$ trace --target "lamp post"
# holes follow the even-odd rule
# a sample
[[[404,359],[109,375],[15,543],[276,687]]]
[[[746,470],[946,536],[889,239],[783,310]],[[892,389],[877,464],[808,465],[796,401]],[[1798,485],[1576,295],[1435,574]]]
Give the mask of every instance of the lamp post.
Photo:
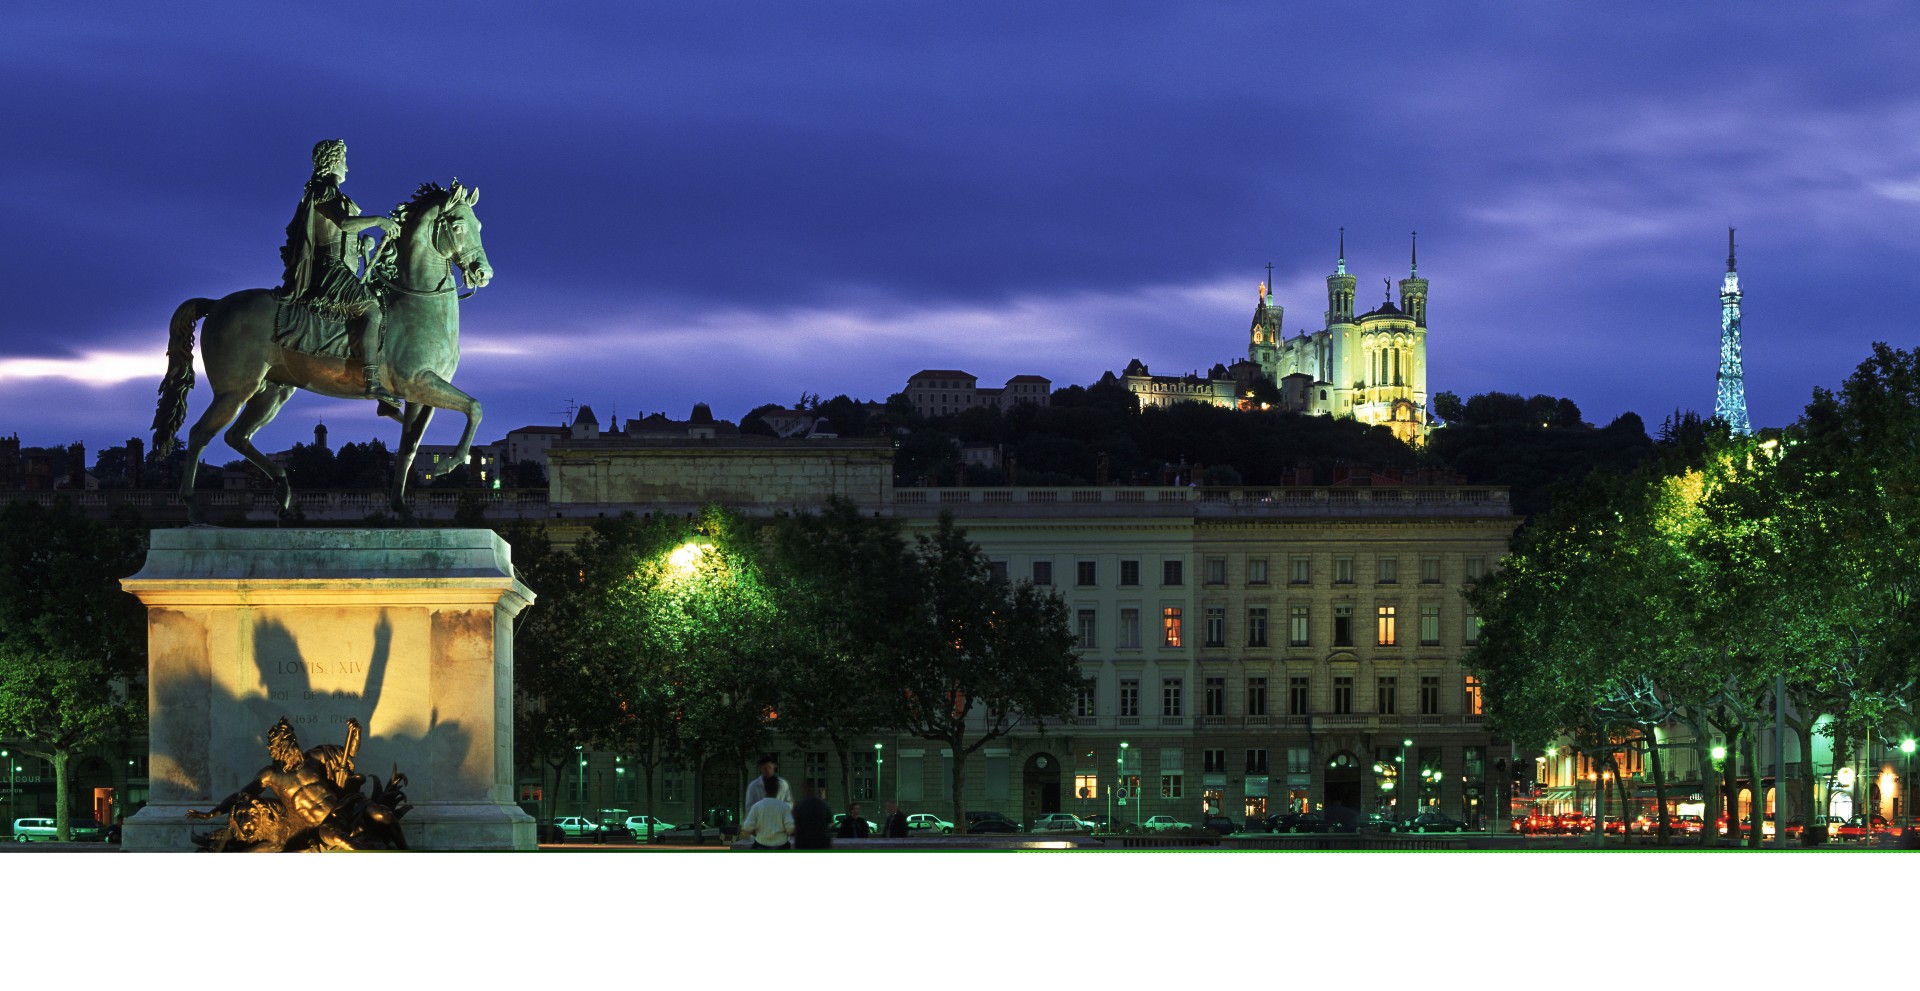
[[[1120,768],[1119,778],[1123,786],[1127,783],[1127,759],[1131,743],[1122,740],[1119,745],[1120,749],[1118,760]],[[1145,817],[1139,814],[1144,801],[1141,795],[1141,789],[1135,788],[1133,792],[1137,806],[1135,812],[1137,821],[1144,830]],[[1109,828],[1113,828],[1114,824],[1110,821]]]
[[[1710,752],[1713,763],[1713,769],[1718,779],[1716,783],[1719,794],[1715,810],[1715,820],[1704,827],[1716,830],[1710,842],[1716,845],[1720,842],[1718,820],[1722,817],[1729,818],[1729,832],[1731,832],[1731,815],[1733,800],[1724,771],[1724,764],[1727,754],[1727,748],[1723,745],[1715,745]]]
[[[1907,840],[1909,832],[1917,820],[1912,798],[1913,778],[1913,761],[1916,748],[1916,739],[1908,736],[1901,742],[1900,749],[1906,758],[1907,768],[1906,782],[1901,791],[1902,803],[1908,824],[1902,828],[1902,838]]]
[[[883,753],[884,744],[877,741],[874,745],[875,757],[875,773],[874,792],[872,799],[877,805],[881,800],[881,792]]]
[[[586,796],[586,785],[585,780],[587,760],[583,745],[575,745],[577,757],[577,782],[578,796],[576,809],[582,817],[586,816],[585,800]]]
[[[14,791],[13,763],[10,756],[10,750],[0,749],[0,760],[5,760],[9,773],[9,783],[7,795],[7,801],[9,813],[13,813],[15,804]],[[10,815],[9,820],[14,817]]]
[[[1411,738],[1403,738],[1399,758],[1399,764],[1396,779],[1400,784],[1396,789],[1400,794],[1395,799],[1396,809],[1401,815],[1395,818],[1410,818],[1413,814],[1417,814],[1419,798],[1418,794],[1406,798],[1407,805],[1401,806],[1401,800],[1405,795],[1405,773],[1407,766],[1407,752],[1414,742]]]

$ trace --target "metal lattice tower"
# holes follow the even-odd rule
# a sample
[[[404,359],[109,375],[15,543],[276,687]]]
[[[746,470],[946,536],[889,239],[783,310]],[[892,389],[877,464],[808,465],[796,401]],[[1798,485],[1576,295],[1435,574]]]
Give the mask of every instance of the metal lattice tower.
[[[1742,297],[1735,265],[1734,228],[1729,227],[1729,255],[1721,292],[1722,316],[1720,363],[1717,378],[1715,417],[1725,422],[1734,435],[1743,437],[1752,433],[1745,397],[1740,323],[1741,319],[1740,301]]]

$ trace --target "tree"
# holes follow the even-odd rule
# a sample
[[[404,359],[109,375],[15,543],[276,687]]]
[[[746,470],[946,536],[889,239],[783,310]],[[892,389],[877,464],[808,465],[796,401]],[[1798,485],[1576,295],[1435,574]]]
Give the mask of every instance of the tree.
[[[1067,719],[1081,676],[1065,605],[1056,595],[1027,583],[1011,584],[994,576],[984,553],[943,512],[935,534],[918,536],[914,557],[916,609],[897,630],[884,681],[893,697],[898,725],[910,734],[951,748],[952,822],[965,833],[965,784],[968,759],[983,746],[1029,720],[1044,729],[1046,719]]]
[[[784,733],[801,741],[814,734],[826,737],[840,760],[842,797],[853,799],[851,757],[855,744],[892,725],[893,712],[880,689],[893,632],[913,612],[912,559],[895,521],[863,518],[854,504],[837,499],[820,512],[783,517],[774,528],[772,562],[778,577],[775,588],[786,631],[780,671],[780,722]]]
[[[70,839],[70,760],[80,750],[126,732],[145,715],[145,697],[139,687],[146,670],[145,612],[137,598],[119,588],[119,580],[138,570],[145,558],[145,530],[92,522],[63,500],[48,509],[34,502],[14,502],[0,508],[0,734],[23,739],[22,752],[50,761],[55,771],[56,825],[60,840]]]

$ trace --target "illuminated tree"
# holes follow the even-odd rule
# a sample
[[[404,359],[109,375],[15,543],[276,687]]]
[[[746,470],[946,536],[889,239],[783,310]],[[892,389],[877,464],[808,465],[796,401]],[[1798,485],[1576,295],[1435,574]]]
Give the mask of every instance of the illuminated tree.
[[[145,699],[139,685],[146,669],[144,610],[136,598],[120,589],[119,580],[138,570],[145,557],[145,530],[92,522],[62,500],[51,509],[23,500],[0,507],[0,735],[21,739],[18,751],[50,761],[54,771],[58,838],[70,839],[70,762],[84,748],[123,735],[144,717]]]

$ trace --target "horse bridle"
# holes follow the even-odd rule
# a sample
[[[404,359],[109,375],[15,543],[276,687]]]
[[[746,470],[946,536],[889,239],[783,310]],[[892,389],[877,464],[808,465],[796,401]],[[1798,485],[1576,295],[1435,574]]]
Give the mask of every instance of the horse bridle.
[[[442,204],[437,210],[429,240],[431,246],[446,259],[449,271],[443,275],[440,285],[431,290],[418,290],[402,285],[397,279],[388,283],[390,287],[404,294],[419,297],[430,297],[457,291],[459,284],[452,274],[458,267],[454,250],[443,246],[443,239],[452,240],[449,233],[450,221],[446,205]],[[469,284],[468,290],[456,296],[458,300],[465,300],[477,293],[479,287]]]

